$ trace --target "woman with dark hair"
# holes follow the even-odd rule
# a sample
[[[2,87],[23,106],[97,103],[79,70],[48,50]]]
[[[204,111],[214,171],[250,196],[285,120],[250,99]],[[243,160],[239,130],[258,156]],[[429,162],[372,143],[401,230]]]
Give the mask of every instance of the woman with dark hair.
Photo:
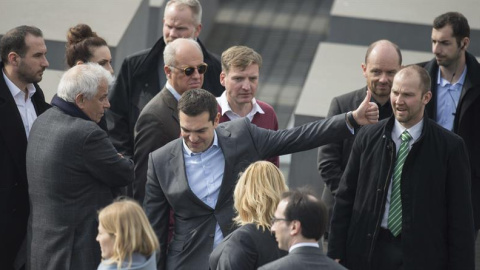
[[[70,28],[67,34],[66,53],[66,61],[69,67],[88,62],[93,62],[97,63],[113,74],[113,69],[111,65],[112,58],[111,55],[110,50],[105,40],[97,35],[87,24],[79,24]]]

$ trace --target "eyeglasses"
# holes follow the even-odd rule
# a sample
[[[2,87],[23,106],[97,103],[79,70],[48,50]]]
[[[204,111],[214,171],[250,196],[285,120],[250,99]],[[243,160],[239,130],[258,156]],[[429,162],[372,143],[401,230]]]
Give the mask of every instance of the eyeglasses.
[[[183,71],[186,76],[189,76],[193,74],[195,70],[196,69],[197,69],[199,74],[204,74],[207,70],[208,65],[206,64],[202,64],[196,67],[189,67],[181,68],[173,66],[170,67],[172,67]]]
[[[272,225],[278,221],[290,221],[288,219],[282,218],[275,218],[275,217],[271,219],[271,223]]]

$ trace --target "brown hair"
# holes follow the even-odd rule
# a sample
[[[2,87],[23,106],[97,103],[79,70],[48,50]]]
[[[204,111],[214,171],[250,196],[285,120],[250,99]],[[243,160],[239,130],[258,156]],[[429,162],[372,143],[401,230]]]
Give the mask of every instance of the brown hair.
[[[84,24],[78,24],[75,26],[70,28],[67,34],[66,53],[66,61],[68,66],[71,67],[75,66],[78,61],[81,61],[85,63],[89,61],[92,56],[92,48],[95,48],[103,46],[108,46],[106,41],[102,38],[97,35],[88,25]]]

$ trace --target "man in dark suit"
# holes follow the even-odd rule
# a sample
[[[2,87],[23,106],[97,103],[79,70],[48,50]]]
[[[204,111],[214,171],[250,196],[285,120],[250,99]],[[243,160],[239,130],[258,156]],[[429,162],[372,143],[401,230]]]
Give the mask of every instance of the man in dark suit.
[[[325,255],[320,248],[318,242],[324,233],[327,225],[328,215],[325,204],[306,192],[296,191],[290,191],[282,195],[282,199],[279,203],[274,215],[271,228],[278,243],[280,249],[289,251],[288,255],[258,268],[262,270],[301,269],[312,270],[316,269],[343,270],[345,268]]]
[[[219,80],[221,68],[218,58],[206,50],[198,38],[202,28],[201,20],[202,14],[202,6],[198,0],[169,0],[166,5],[163,22],[163,35],[151,49],[144,50],[127,57],[123,63],[114,87],[109,95],[111,107],[107,114],[107,123],[111,140],[119,152],[128,157],[133,156],[134,146],[134,127],[140,113],[145,106],[162,88],[165,84],[163,52],[166,44],[178,38],[192,38],[196,40],[202,49],[204,62],[209,66],[202,87],[216,96],[220,96],[224,89]]]
[[[26,257],[25,250],[21,247],[26,235],[29,204],[26,168],[26,152],[28,138],[34,119],[50,107],[45,101],[44,95],[37,83],[41,81],[43,72],[49,65],[46,56],[47,51],[41,30],[32,26],[19,26],[7,32],[0,41],[0,50],[1,60],[0,65],[2,72],[0,79],[0,167],[1,174],[0,187],[0,264],[4,270],[15,269],[25,264]],[[13,266],[18,253],[16,267]]]
[[[459,136],[438,125],[424,114],[425,107],[432,97],[430,90],[430,77],[424,68],[412,64],[400,70],[394,77],[390,98],[393,111],[393,116],[374,125],[363,127],[357,134],[347,166],[341,180],[336,199],[331,225],[331,232],[328,244],[328,256],[339,261],[346,267],[353,270],[448,269],[474,270],[474,229],[470,189],[470,171],[468,157],[464,142]]]
[[[455,12],[448,12],[435,18],[432,31],[432,51],[436,57],[424,65],[432,79],[431,88],[433,98],[426,108],[428,116],[447,129],[452,131],[462,137],[467,147],[471,164],[472,200],[476,232],[480,229],[480,109],[480,64],[473,55],[467,52],[470,42],[470,28],[467,20],[462,14]]]
[[[234,216],[232,194],[238,175],[252,162],[274,156],[310,149],[326,143],[332,142],[352,136],[351,126],[362,125],[376,122],[378,118],[378,109],[376,105],[369,103],[370,93],[355,112],[335,116],[327,120],[315,122],[288,130],[274,131],[257,127],[247,119],[240,119],[223,123],[218,126],[220,115],[217,110],[217,101],[213,95],[203,89],[194,89],[184,93],[178,104],[181,138],[171,142],[150,154],[144,208],[160,241],[160,253],[158,259],[158,269],[208,269],[209,254],[220,241],[235,228],[232,220]],[[172,242],[168,240],[169,208],[173,209],[175,222]]]
[[[371,44],[368,48],[365,57],[365,62],[361,65],[365,79],[366,77],[367,86],[340,96],[334,98],[331,103],[327,117],[350,111],[358,107],[364,99],[367,91],[372,93],[372,102],[378,103],[379,111],[379,121],[391,116],[392,112],[391,106],[389,102],[389,97],[394,75],[401,68],[402,58],[401,52],[397,45],[387,40],[380,40]],[[320,178],[325,185],[322,196],[322,200],[326,203],[330,218],[333,209],[334,201],[334,197],[337,191],[340,180],[348,161],[354,140],[354,136],[339,142],[329,144],[319,147],[318,156],[318,167]],[[329,226],[327,224],[326,239],[328,239]]]
[[[135,147],[134,151],[135,173],[135,180],[133,184],[133,197],[142,204],[145,194],[145,186],[147,179],[148,155],[155,150],[161,147],[180,136],[180,128],[177,109],[178,101],[183,93],[191,89],[200,88],[203,83],[204,74],[207,69],[203,60],[203,55],[200,47],[197,42],[192,39],[179,38],[167,44],[164,53],[165,64],[164,69],[167,79],[167,83],[160,93],[155,96],[145,107],[141,113],[135,127]]]
[[[56,96],[52,100],[53,107],[37,118],[33,126],[27,148],[26,163],[30,197],[32,210],[30,214],[27,241],[27,269],[96,269],[101,259],[101,252],[96,239],[98,223],[97,214],[98,210],[113,202],[113,188],[122,187],[133,181],[133,162],[119,155],[109,140],[106,132],[97,125],[109,105],[107,97],[108,90],[113,81],[112,75],[105,69],[96,63],[87,63],[71,67],[61,78]]]

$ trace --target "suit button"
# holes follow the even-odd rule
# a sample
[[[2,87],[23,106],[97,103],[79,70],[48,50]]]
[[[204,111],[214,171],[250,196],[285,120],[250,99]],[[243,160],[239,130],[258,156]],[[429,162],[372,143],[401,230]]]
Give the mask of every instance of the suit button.
[[[209,237],[213,238],[214,236],[214,234],[209,234]]]
[[[146,82],[145,87],[148,87],[150,85],[147,83]]]
[[[18,186],[18,182],[15,182],[14,185],[15,187]]]
[[[15,208],[13,210],[12,208],[12,213],[14,213],[18,210]]]
[[[367,238],[371,238],[372,236],[373,235],[369,233],[368,235],[367,233]]]

